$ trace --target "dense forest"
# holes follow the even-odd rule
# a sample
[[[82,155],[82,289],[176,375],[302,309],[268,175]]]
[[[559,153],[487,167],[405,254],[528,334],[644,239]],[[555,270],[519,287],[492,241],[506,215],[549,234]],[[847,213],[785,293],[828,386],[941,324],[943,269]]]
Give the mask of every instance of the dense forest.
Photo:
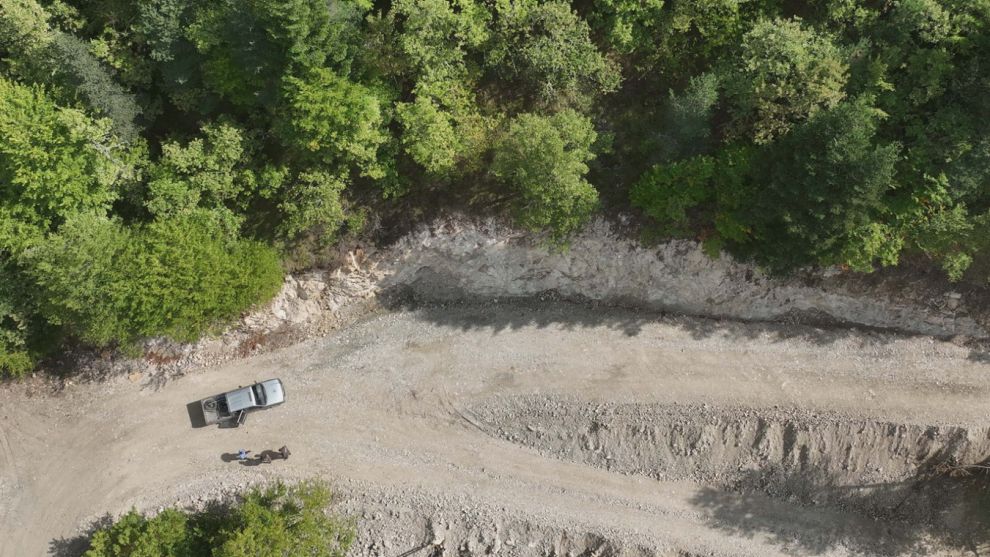
[[[633,212],[645,237],[696,237],[713,254],[723,250],[779,274],[810,265],[840,265],[864,273],[908,255],[928,258],[954,280],[967,276],[986,281],[990,198],[990,0],[138,0],[0,0],[0,375],[21,375],[66,340],[96,346],[125,346],[151,334],[189,340],[277,292],[285,266],[304,267],[321,248],[360,232],[370,217],[441,207],[502,213],[560,247],[598,210]]]

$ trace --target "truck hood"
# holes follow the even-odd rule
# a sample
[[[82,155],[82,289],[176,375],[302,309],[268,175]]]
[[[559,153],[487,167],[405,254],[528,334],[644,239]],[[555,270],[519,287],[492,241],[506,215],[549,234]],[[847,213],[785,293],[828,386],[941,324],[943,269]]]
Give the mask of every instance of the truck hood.
[[[282,384],[279,379],[270,379],[261,383],[265,396],[265,406],[271,406],[284,402],[284,392]]]

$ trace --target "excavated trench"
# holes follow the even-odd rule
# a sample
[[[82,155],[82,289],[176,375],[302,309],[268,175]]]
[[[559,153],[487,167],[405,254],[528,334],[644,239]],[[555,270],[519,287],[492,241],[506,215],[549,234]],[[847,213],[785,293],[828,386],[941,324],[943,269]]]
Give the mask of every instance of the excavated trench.
[[[866,518],[906,525],[947,542],[968,546],[990,544],[990,481],[983,466],[990,457],[990,428],[897,423],[783,409],[752,409],[640,404],[600,404],[541,396],[491,399],[470,409],[473,419],[491,435],[535,449],[545,456],[584,463],[621,474],[638,474],[661,480],[690,480],[708,487],[695,501],[702,512],[726,512],[725,497],[713,494],[734,494],[737,504],[751,494],[803,505],[851,511]]]

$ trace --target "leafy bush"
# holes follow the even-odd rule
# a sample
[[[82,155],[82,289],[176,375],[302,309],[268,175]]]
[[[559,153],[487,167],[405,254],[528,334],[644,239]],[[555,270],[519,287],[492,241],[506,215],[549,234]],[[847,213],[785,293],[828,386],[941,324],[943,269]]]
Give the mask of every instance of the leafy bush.
[[[304,233],[317,231],[325,243],[331,243],[335,240],[338,229],[344,224],[346,217],[341,198],[341,194],[345,188],[345,182],[340,178],[327,173],[314,171],[302,173],[287,186],[286,190],[281,196],[282,200],[279,206],[282,216],[279,226],[280,235],[285,239],[293,239]]]
[[[90,543],[90,548],[83,557],[208,557],[210,553],[207,548],[197,548],[196,534],[187,515],[175,509],[166,509],[153,518],[148,518],[132,510],[118,519],[115,524],[94,534]]]
[[[215,507],[202,512],[188,513],[169,508],[153,517],[147,517],[133,510],[119,518],[115,523],[94,533],[84,557],[279,557],[294,556],[321,557],[343,557],[354,540],[354,528],[349,521],[328,515],[325,511],[331,500],[328,488],[319,482],[305,482],[292,486],[281,484],[248,492],[239,503],[229,508]]]
[[[275,295],[281,283],[281,269],[275,251],[258,243],[236,239],[210,212],[193,211],[135,229],[125,227],[118,222],[90,213],[73,216],[54,234],[23,253],[19,258],[41,299],[40,312],[51,324],[62,326],[79,338],[97,345],[131,341],[144,336],[165,335],[181,340],[192,340],[218,320],[230,319],[253,304]]]
[[[633,205],[641,209],[649,216],[676,232],[685,230],[689,223],[687,211],[712,198],[713,193],[711,181],[716,171],[715,160],[704,155],[693,158],[653,167],[630,190],[630,199]]]
[[[28,348],[28,337],[29,317],[23,310],[23,290],[19,288],[20,284],[17,276],[6,266],[0,264],[0,378],[7,377],[19,377],[30,371],[34,366],[34,360]]]

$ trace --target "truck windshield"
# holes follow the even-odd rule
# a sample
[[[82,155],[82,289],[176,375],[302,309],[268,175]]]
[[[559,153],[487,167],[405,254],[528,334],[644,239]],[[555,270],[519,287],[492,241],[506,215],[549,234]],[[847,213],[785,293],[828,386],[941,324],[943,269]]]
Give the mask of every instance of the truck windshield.
[[[255,395],[255,399],[259,406],[266,406],[266,399],[264,391],[260,384],[253,385],[253,390]]]

